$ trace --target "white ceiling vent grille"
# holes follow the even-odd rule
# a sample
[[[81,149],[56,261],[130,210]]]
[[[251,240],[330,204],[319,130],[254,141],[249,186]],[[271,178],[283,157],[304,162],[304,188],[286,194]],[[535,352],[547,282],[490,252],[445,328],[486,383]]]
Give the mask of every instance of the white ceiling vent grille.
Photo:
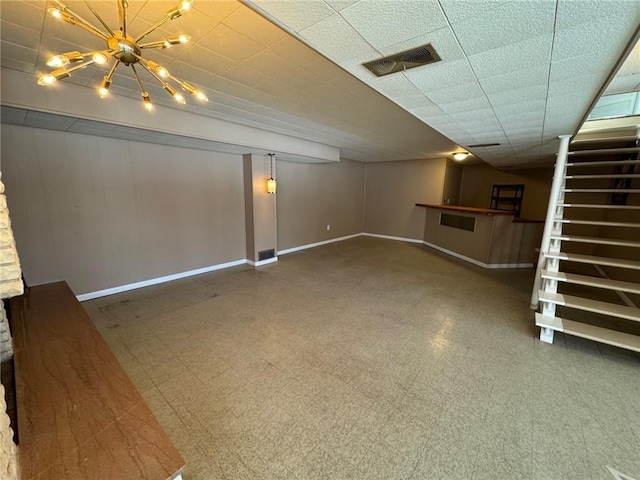
[[[362,65],[378,77],[390,74],[428,64],[437,62],[441,60],[439,56],[430,43],[410,50],[368,62]]]

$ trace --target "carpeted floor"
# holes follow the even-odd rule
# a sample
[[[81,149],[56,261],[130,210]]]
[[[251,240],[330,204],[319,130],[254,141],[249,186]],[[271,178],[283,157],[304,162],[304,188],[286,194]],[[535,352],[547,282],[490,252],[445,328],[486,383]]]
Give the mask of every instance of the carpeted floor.
[[[640,480],[640,355],[559,334],[553,346],[538,342],[529,301],[533,270],[488,271],[438,253],[423,246],[373,238],[361,237],[280,257],[279,262],[256,269],[242,266],[82,303],[187,462],[184,480],[319,479],[555,479],[615,479],[607,467]]]

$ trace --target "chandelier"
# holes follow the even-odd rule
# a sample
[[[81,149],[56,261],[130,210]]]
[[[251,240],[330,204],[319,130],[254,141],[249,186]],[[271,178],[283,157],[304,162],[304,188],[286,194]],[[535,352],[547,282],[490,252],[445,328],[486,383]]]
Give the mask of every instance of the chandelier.
[[[155,62],[142,58],[142,51],[146,49],[163,49],[188,42],[192,38],[188,35],[175,35],[162,40],[144,43],[139,43],[148,35],[168,21],[176,19],[191,8],[194,0],[182,0],[180,4],[170,10],[155,24],[136,37],[134,37],[127,32],[127,16],[128,0],[117,0],[119,23],[119,30],[113,30],[108,26],[87,0],[82,1],[106,30],[107,34],[69,9],[66,4],[59,0],[50,0],[51,7],[47,11],[54,17],[81,28],[106,41],[106,48],[84,53],[74,51],[52,56],[47,62],[48,66],[57,69],[38,78],[39,85],[51,85],[57,81],[68,77],[75,71],[93,64],[106,65],[115,60],[108,72],[103,78],[98,88],[98,95],[104,99],[108,94],[114,72],[121,63],[131,68],[140,89],[144,107],[149,111],[153,110],[153,105],[136,69],[136,64],[148,72],[178,103],[186,104],[185,97],[168,81],[173,81],[185,92],[204,102],[208,101],[207,96],[191,84],[175,77],[164,67]]]

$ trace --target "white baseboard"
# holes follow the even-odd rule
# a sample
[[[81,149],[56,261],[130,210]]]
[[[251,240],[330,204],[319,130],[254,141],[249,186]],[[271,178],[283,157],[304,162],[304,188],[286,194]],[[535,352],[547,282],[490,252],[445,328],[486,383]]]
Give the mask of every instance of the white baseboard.
[[[423,244],[429,247],[468,262],[476,265],[486,269],[497,269],[520,268],[529,268],[533,267],[533,263],[524,263],[502,264],[488,264],[466,256],[431,243],[426,241],[422,241]]]
[[[115,294],[136,289],[154,285],[209,272],[241,265],[248,263],[246,259],[234,261],[193,270],[151,279],[102,290],[83,294],[75,296],[80,302]]]
[[[266,260],[260,261],[255,262],[250,260],[246,260],[246,263],[252,266],[257,267],[277,262],[278,261],[278,257],[277,256]]]
[[[422,244],[424,240],[420,239],[415,239],[403,237],[392,236],[379,234],[369,233],[362,233],[361,235],[365,236],[385,239],[401,241],[406,242]]]
[[[314,243],[277,251],[278,255],[284,255],[302,250],[336,242],[342,241],[361,236],[364,233],[359,233],[355,234],[331,239],[324,241]]]

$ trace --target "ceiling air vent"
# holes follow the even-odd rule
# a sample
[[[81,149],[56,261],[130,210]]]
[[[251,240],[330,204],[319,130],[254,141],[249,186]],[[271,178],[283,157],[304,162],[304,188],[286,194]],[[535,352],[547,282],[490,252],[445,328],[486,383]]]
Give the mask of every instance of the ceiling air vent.
[[[362,65],[378,77],[414,68],[419,66],[437,62],[441,60],[439,56],[430,43],[410,50],[365,63]]]

